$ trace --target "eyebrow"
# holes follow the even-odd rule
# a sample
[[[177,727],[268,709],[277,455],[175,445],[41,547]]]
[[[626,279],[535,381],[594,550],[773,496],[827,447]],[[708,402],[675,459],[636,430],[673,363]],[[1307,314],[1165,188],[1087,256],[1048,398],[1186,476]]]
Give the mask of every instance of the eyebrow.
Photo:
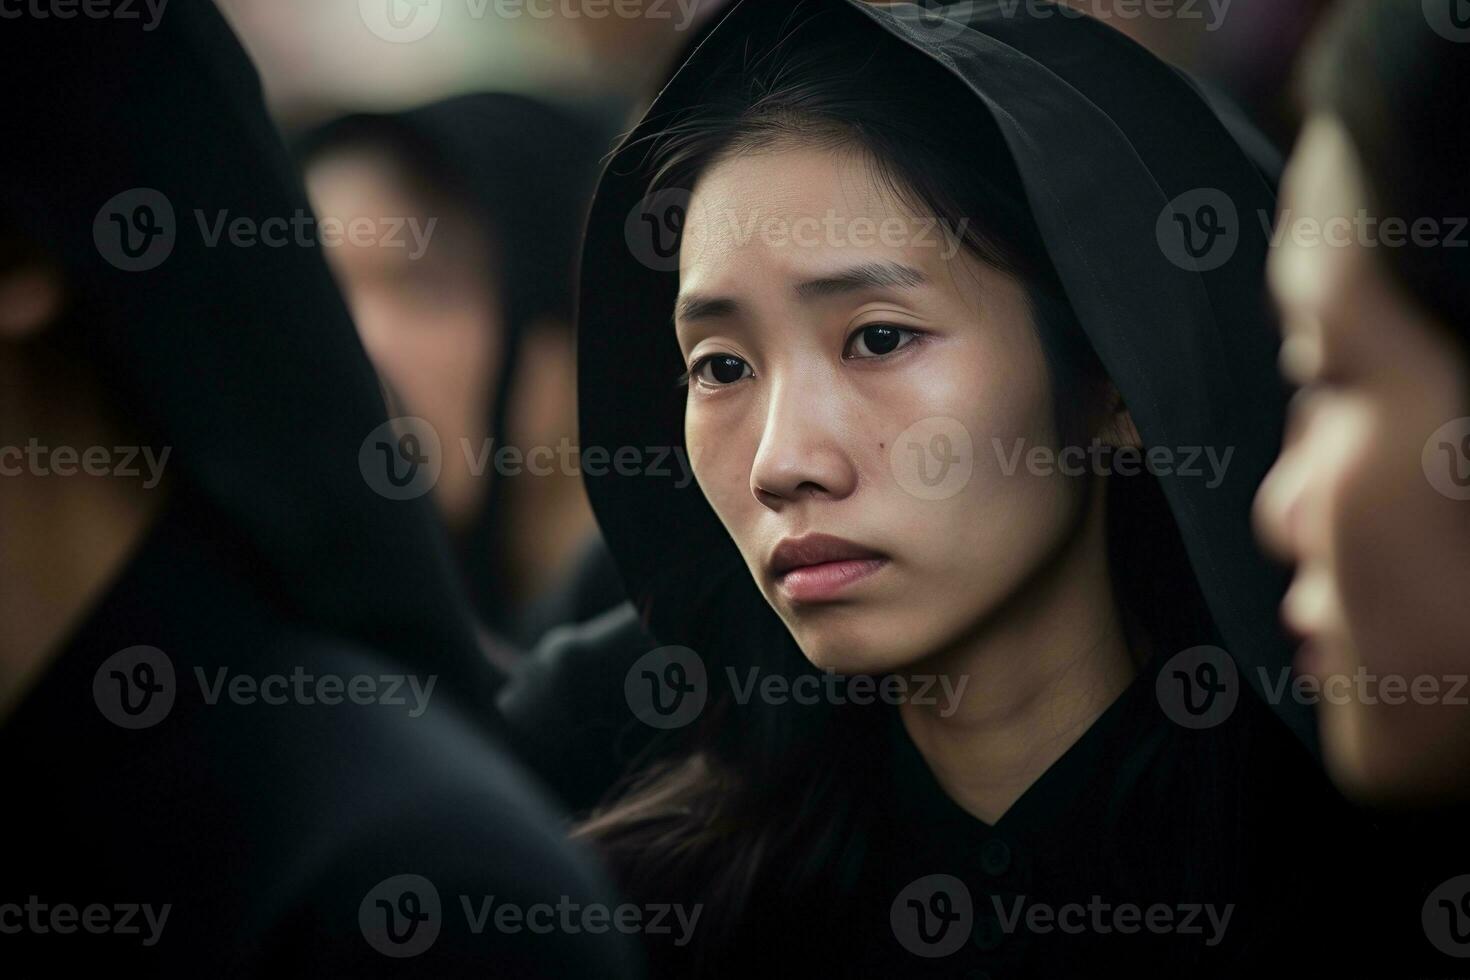
[[[896,288],[913,289],[929,281],[920,270],[895,262],[871,262],[857,265],[835,273],[799,283],[793,288],[797,298],[807,300],[829,297],[857,291],[867,288]],[[687,322],[731,316],[741,308],[739,302],[732,298],[691,293],[679,298],[675,306],[674,320]]]

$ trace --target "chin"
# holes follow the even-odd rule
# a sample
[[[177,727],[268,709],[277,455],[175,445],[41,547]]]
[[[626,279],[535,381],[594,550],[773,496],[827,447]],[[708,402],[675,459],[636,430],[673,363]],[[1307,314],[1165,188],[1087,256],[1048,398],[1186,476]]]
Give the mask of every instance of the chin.
[[[921,660],[928,649],[925,636],[892,616],[875,610],[833,606],[825,609],[819,608],[806,609],[783,618],[807,660],[819,669],[845,675],[880,675],[902,670]]]
[[[1462,769],[1446,752],[1447,746],[1437,739],[1426,739],[1395,724],[1381,713],[1408,706],[1379,706],[1376,712],[1356,703],[1343,705],[1325,704],[1320,724],[1325,761],[1333,781],[1343,794],[1362,803],[1381,807],[1420,806],[1438,802],[1458,794]]]

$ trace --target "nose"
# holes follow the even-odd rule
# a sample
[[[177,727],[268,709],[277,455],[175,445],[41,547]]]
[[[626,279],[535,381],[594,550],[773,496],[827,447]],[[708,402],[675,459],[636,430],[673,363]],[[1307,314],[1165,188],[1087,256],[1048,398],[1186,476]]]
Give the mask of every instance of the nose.
[[[1307,482],[1307,469],[1291,446],[1286,446],[1258,488],[1253,507],[1253,516],[1258,536],[1268,552],[1282,561],[1294,561],[1298,556],[1298,536],[1303,497]]]
[[[858,472],[845,446],[840,399],[830,394],[832,387],[789,380],[771,387],[761,441],[752,466],[750,484],[753,495],[764,505],[775,510],[805,498],[843,499],[857,490]]]

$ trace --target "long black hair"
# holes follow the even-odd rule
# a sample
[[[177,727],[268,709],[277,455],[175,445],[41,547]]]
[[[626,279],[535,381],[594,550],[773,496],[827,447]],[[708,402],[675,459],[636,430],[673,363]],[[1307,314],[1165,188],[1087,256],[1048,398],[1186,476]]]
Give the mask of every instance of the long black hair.
[[[690,189],[710,164],[731,155],[791,144],[861,151],[880,180],[920,214],[932,215],[974,255],[1022,282],[1049,365],[1059,440],[1083,439],[1107,406],[1109,381],[1073,310],[1027,202],[1019,173],[993,118],[940,66],[879,31],[859,31],[847,20],[798,7],[773,43],[742,46],[708,77],[701,96],[660,123],[643,156],[651,194],[672,188]],[[705,905],[697,961],[706,969],[717,963],[753,920],[778,908],[817,929],[841,908],[836,899],[858,882],[877,812],[871,776],[887,745],[883,708],[850,705],[737,704],[719,669],[711,669],[710,703],[697,722],[652,749],[652,759],[577,831],[607,855],[630,894],[666,902],[677,896]],[[1108,489],[1108,533],[1115,579],[1135,644],[1199,644],[1199,623],[1209,621],[1174,524],[1155,478],[1144,474],[1112,481]],[[780,621],[740,602],[764,602],[757,591],[728,588],[732,576],[749,576],[737,561],[703,581],[689,602],[701,611],[693,645],[713,667],[759,664],[763,671],[788,677],[815,672]],[[1163,580],[1175,586],[1167,598],[1156,591]]]

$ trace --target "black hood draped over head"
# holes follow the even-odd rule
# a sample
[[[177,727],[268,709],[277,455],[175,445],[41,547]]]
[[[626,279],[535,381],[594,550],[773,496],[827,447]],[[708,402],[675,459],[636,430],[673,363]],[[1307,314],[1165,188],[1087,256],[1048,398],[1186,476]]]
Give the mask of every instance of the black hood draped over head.
[[[157,23],[29,7],[0,26],[0,80],[12,95],[0,109],[0,223],[4,244],[59,270],[66,310],[35,337],[48,364],[66,355],[88,366],[120,407],[109,421],[169,453],[165,484],[123,492],[165,494],[135,548],[0,725],[8,782],[0,908],[30,908],[31,927],[8,928],[3,945],[7,975],[69,972],[147,976],[639,976],[637,953],[625,935],[475,928],[456,914],[459,895],[521,907],[609,907],[615,899],[587,857],[568,847],[558,818],[495,743],[497,674],[482,655],[428,499],[394,499],[374,447],[391,437],[381,390],[324,261],[295,165],[269,119],[254,68],[213,3],[170,4]],[[25,564],[44,582],[46,552]]]
[[[382,393],[317,244],[300,245],[292,228],[312,215],[294,164],[264,109],[257,73],[212,3],[171,6],[152,30],[128,19],[25,19],[0,31],[0,77],[15,94],[44,85],[44,95],[16,96],[4,108],[5,131],[29,148],[0,158],[0,218],[65,270],[68,317],[82,355],[104,367],[142,438],[167,449],[176,492],[202,497],[249,551],[293,619],[330,635],[347,637],[441,677],[445,693],[486,707],[498,682],[479,654],[428,500],[393,500],[373,488],[359,455],[386,415]],[[230,227],[240,221],[259,234],[232,244]]]
[[[578,241],[596,178],[599,159],[611,136],[598,121],[519,93],[486,92],[458,95],[400,112],[347,114],[307,131],[295,141],[295,154],[305,164],[335,149],[362,146],[386,150],[400,161],[415,180],[444,200],[458,205],[489,239],[491,261],[497,265],[486,273],[497,288],[503,316],[500,358],[490,402],[492,453],[505,443],[511,421],[508,416],[524,335],[540,319],[572,323]],[[505,630],[512,626],[512,610],[505,608],[497,559],[503,534],[500,485],[491,467],[485,472],[479,517],[457,545],[471,601],[488,624]]]
[[[1257,164],[1195,82],[1104,23],[1050,3],[967,2],[926,8],[833,0],[791,6],[743,0],[706,31],[605,169],[593,207],[583,254],[579,324],[580,422],[584,446],[683,449],[684,391],[673,383],[684,367],[670,320],[677,288],[677,229],[687,192],[648,195],[647,141],[677,119],[738,49],[754,50],[778,37],[796,9],[828,11],[861,31],[884,32],[941,66],[996,124],[1016,163],[1033,217],[1080,324],[1132,414],[1145,447],[1171,447],[1177,467],[1205,467],[1203,448],[1232,453],[1219,486],[1195,473],[1160,473],[1158,481],[1179,535],[1209,611],[1194,642],[1224,645],[1257,693],[1290,662],[1277,611],[1285,577],[1257,552],[1250,523],[1252,495],[1278,449],[1286,395],[1274,369],[1278,342],[1265,293],[1264,272],[1275,193]],[[695,483],[608,468],[586,474],[589,495],[630,597],[659,641],[700,647],[712,609],[742,609],[766,621],[734,625],[741,632],[784,628],[766,605],[732,541]],[[1307,710],[1287,698],[1275,708],[1304,742],[1315,744]],[[1165,596],[1188,583],[1160,580],[1151,592]],[[1163,579],[1163,567],[1131,570]]]

